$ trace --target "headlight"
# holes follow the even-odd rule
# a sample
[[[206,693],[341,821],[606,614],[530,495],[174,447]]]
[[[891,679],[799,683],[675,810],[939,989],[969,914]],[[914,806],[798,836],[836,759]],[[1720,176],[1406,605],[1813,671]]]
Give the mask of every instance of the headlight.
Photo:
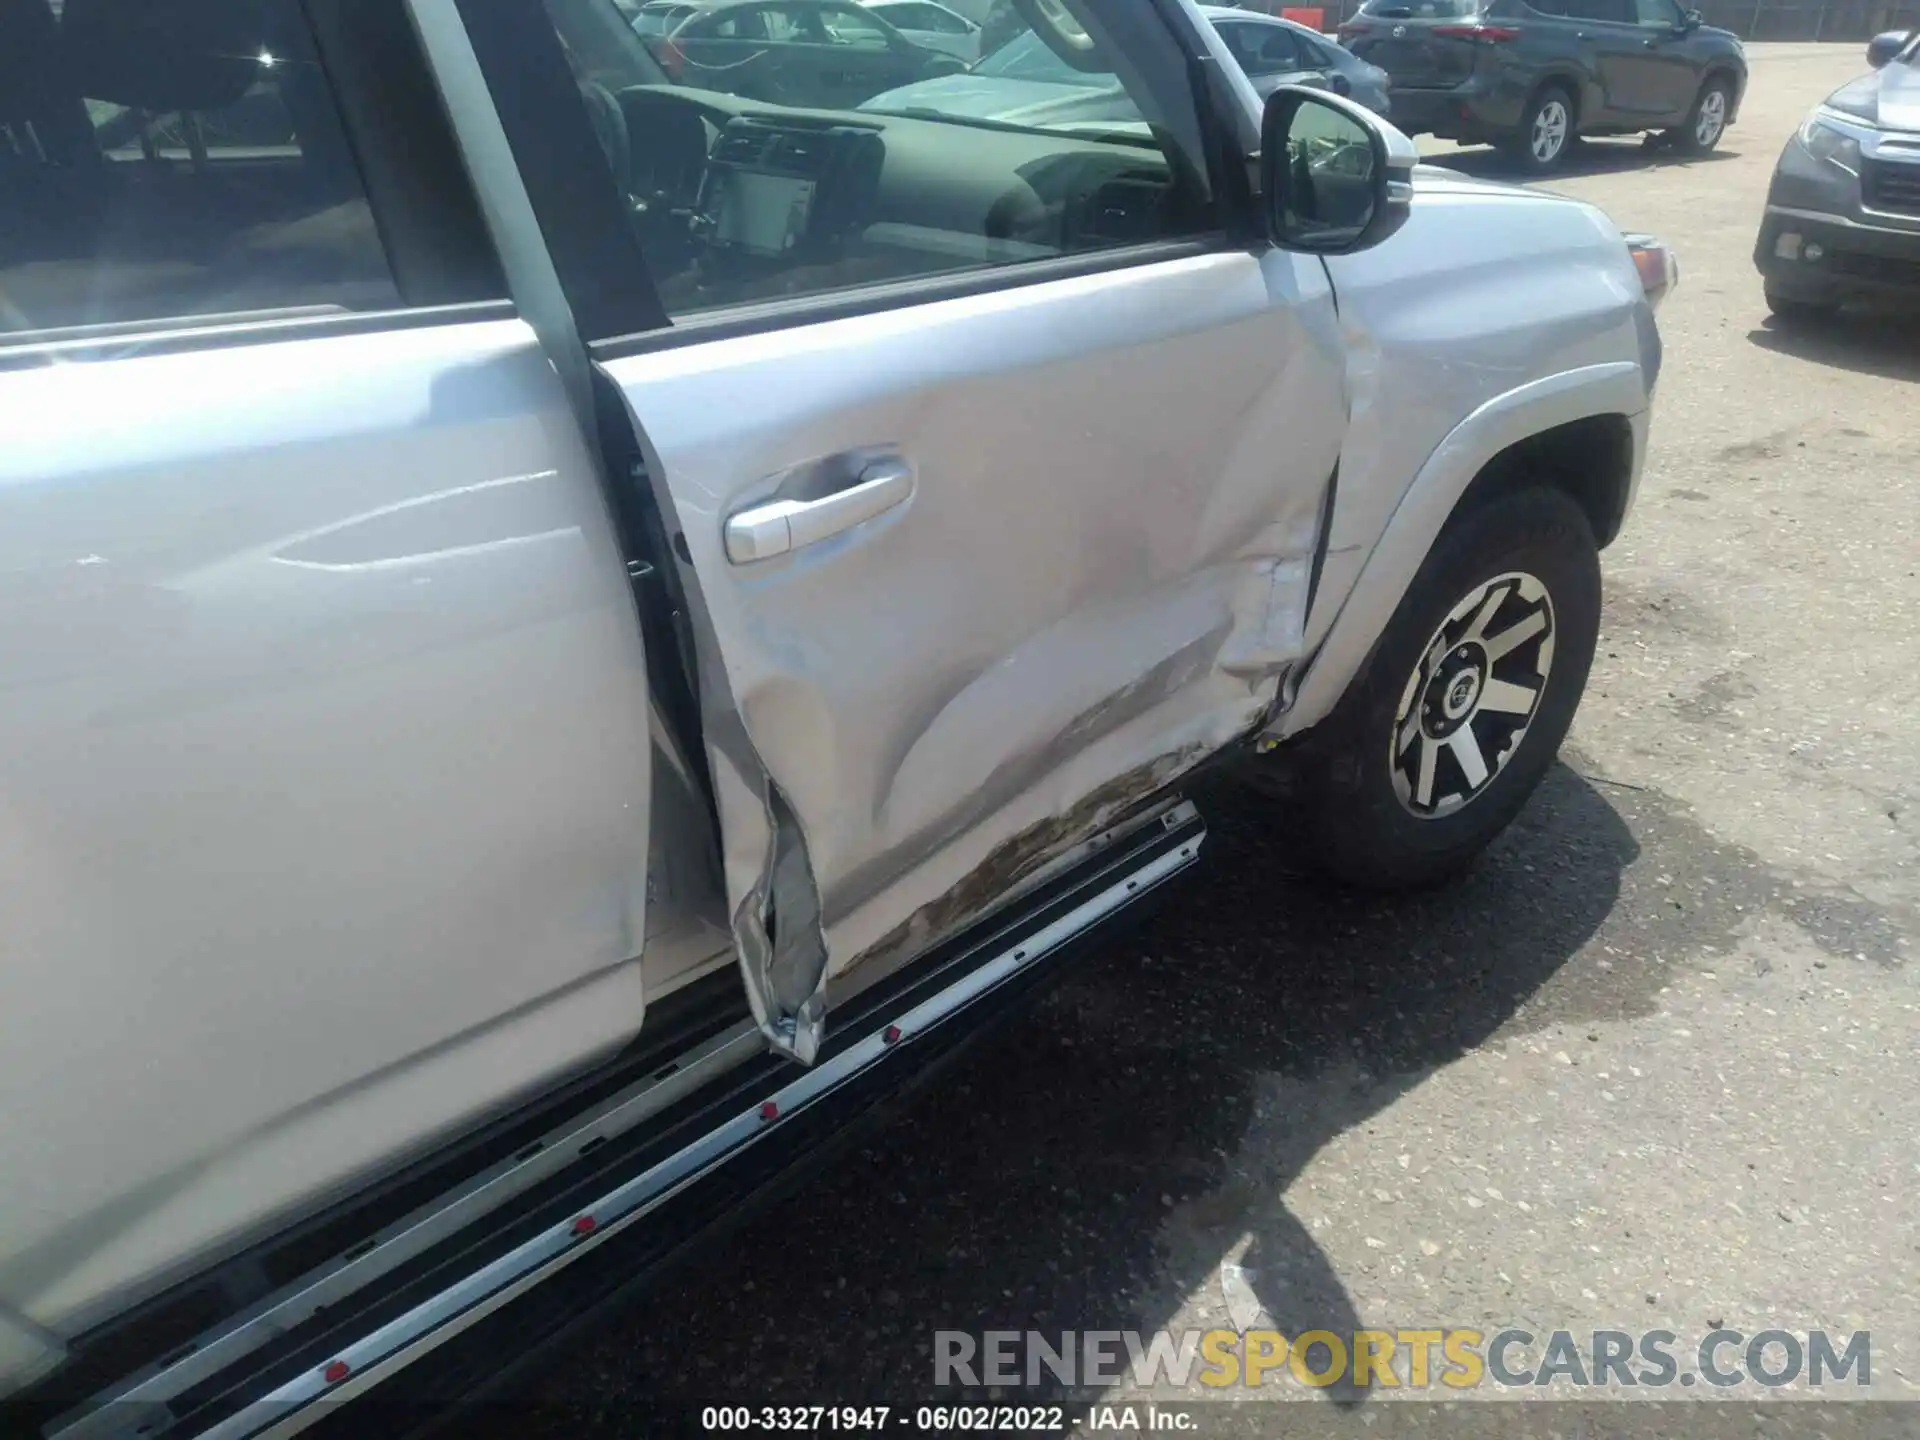
[[[1664,243],[1649,235],[1635,234],[1624,237],[1645,292],[1651,304],[1656,307],[1679,284],[1679,266],[1673,251]]]
[[[1799,141],[1815,158],[1827,161],[1858,177],[1861,165],[1861,152],[1858,140],[1838,123],[1817,109],[1804,122],[1798,134]]]

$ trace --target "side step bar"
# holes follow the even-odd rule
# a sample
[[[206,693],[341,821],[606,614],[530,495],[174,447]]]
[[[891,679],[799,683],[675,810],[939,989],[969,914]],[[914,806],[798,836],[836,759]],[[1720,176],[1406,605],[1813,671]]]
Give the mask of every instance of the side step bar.
[[[316,1309],[216,1368],[222,1342],[214,1336],[171,1384],[164,1370],[119,1387],[45,1424],[45,1440],[131,1440],[168,1434],[232,1440],[294,1433],[334,1414],[357,1435],[367,1429],[340,1406],[479,1325],[495,1331],[525,1308],[533,1330],[550,1332],[684,1247],[692,1235],[817,1150],[957,1050],[992,1017],[1057,970],[1062,959],[1112,918],[1197,861],[1206,827],[1184,800],[1090,853],[1090,859],[845,1004],[815,1065],[804,1070],[766,1053],[739,1063],[740,1034],[717,1036],[672,1077],[677,1098],[630,1132],[588,1142],[541,1183],[412,1256],[379,1284]],[[431,1388],[447,1399],[471,1393],[469,1379],[444,1380]],[[604,1247],[596,1264],[572,1269],[575,1261]],[[480,1362],[483,1374],[499,1371],[498,1355]]]

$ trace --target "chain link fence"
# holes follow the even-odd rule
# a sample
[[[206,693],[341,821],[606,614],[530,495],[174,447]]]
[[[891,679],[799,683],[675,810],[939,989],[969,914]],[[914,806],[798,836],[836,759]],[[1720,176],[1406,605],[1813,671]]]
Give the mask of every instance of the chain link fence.
[[[1881,32],[1920,28],[1920,0],[1692,0],[1708,25],[1724,28],[1750,41],[1808,41],[1865,42]],[[1363,0],[1328,0],[1316,5],[1284,5],[1278,0],[1238,0],[1243,7],[1280,13],[1330,32],[1357,11]]]
[[[1913,0],[1804,0],[1707,0],[1697,4],[1707,24],[1727,29],[1750,41],[1854,41],[1862,44],[1881,32],[1920,27],[1920,4]]]

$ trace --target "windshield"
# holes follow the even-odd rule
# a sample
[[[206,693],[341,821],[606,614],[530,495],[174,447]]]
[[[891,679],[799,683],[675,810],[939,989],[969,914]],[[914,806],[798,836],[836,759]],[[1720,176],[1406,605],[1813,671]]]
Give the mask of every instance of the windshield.
[[[1036,81],[1098,89],[1111,88],[1116,82],[1111,73],[1091,73],[1077,70],[1055,54],[1035,32],[1027,31],[982,60],[974,67],[973,74],[987,77]]]

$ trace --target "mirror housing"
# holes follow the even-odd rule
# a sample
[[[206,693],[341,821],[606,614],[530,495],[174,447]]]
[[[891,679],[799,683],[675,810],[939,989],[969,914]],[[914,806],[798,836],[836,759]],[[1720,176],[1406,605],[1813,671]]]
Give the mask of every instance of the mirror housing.
[[[1873,69],[1885,68],[1904,47],[1909,37],[1909,31],[1888,31],[1875,36],[1867,46],[1867,61]]]
[[[1352,100],[1318,89],[1287,85],[1276,88],[1265,100],[1259,170],[1261,197],[1271,240],[1282,249],[1323,254],[1350,254],[1380,244],[1404,223],[1413,202],[1412,172],[1420,157],[1410,139]],[[1305,150],[1317,146],[1329,162],[1339,150],[1338,164],[1314,165]],[[1367,158],[1363,175],[1355,161],[1363,152]]]
[[[1700,28],[1704,23],[1704,18],[1701,11],[1692,8],[1683,10],[1679,29],[1681,33],[1691,33]]]

